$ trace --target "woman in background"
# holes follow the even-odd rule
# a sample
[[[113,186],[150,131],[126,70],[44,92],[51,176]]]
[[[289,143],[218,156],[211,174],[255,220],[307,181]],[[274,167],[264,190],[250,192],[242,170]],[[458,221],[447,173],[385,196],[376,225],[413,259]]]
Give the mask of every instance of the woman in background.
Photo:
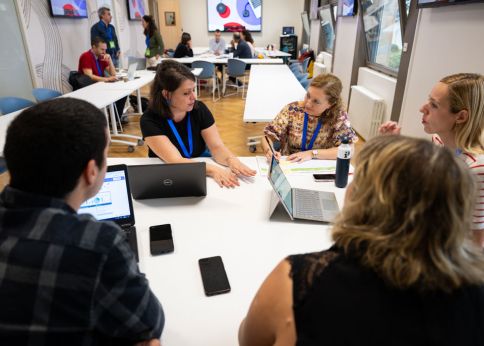
[[[434,145],[428,141],[400,136],[379,136],[369,141],[356,158],[354,179],[347,191],[344,206],[333,227],[334,247],[320,252],[289,256],[276,267],[259,289],[239,330],[240,346],[284,345],[322,345],[343,346],[404,345],[475,346],[484,344],[484,253],[470,240],[469,231],[476,185],[464,164],[449,151]]]
[[[445,77],[432,88],[428,100],[420,109],[424,131],[429,134],[433,134],[432,140],[435,144],[444,146],[454,152],[457,157],[464,161],[478,181],[476,203],[472,219],[472,226],[474,237],[477,243],[484,247],[484,75],[469,73],[460,73]],[[396,122],[387,122],[380,127],[380,134],[399,134],[401,129]]]
[[[144,15],[142,18],[142,25],[144,29],[144,34],[146,37],[146,47],[145,56],[147,60],[147,67],[157,66],[157,60],[164,54],[164,44],[161,36],[157,28],[152,16],[148,15]]]
[[[300,162],[312,159],[336,159],[338,147],[343,137],[347,137],[350,143],[355,143],[358,138],[351,126],[341,98],[342,82],[333,74],[321,74],[313,79],[308,88],[304,101],[292,102],[284,107],[270,124],[265,127],[264,132],[271,142],[280,142],[280,149],[275,153],[278,159],[281,155],[288,155],[288,160]],[[265,140],[261,144],[267,158],[269,162],[273,154]]]
[[[158,157],[168,163],[178,163],[191,162],[193,158],[203,156],[208,148],[216,164],[207,163],[207,175],[211,177],[222,187],[234,187],[239,185],[238,177],[245,176],[254,176],[256,172],[245,165],[229,151],[221,139],[212,114],[204,103],[195,99],[195,77],[187,67],[173,60],[164,60],[158,68],[155,79],[151,88],[150,107],[141,117],[140,124],[143,137],[149,148],[149,157]]]
[[[176,49],[174,54],[174,58],[193,57],[192,43],[191,39],[191,35],[188,33],[184,32],[181,37],[181,41],[178,45]]]
[[[247,31],[246,29],[242,31],[242,38],[249,46],[251,50],[252,56],[253,57],[255,57],[255,44],[251,34],[248,30]]]

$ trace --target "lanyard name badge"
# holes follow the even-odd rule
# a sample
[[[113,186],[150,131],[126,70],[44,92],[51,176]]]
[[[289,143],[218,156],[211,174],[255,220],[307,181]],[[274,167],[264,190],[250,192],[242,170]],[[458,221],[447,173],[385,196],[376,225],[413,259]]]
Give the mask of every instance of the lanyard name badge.
[[[145,42],[146,43],[146,47],[147,47],[145,52],[145,56],[148,57],[150,56],[150,37],[147,35]]]
[[[189,143],[189,152],[188,152],[186,147],[174,124],[172,119],[167,119],[168,123],[180,146],[182,150],[185,157],[186,158],[191,158],[191,157],[193,153],[193,141],[191,124],[190,117],[190,112],[188,112],[187,119],[188,145]]]
[[[106,27],[106,34],[107,40],[109,44],[109,48],[111,49],[115,49],[116,48],[115,43],[113,39],[112,29],[108,24]],[[101,22],[100,25],[103,25]]]
[[[94,54],[93,52],[92,55],[93,55],[96,66],[98,72],[98,76],[102,77],[103,75],[102,76],[102,71],[100,66],[99,61]]]
[[[304,115],[304,121],[302,137],[301,150],[303,151],[310,150],[312,149],[317,136],[322,126],[322,119],[319,119],[317,124],[316,129],[315,129],[307,149],[306,148],[307,127],[308,125],[308,116],[306,112]]]

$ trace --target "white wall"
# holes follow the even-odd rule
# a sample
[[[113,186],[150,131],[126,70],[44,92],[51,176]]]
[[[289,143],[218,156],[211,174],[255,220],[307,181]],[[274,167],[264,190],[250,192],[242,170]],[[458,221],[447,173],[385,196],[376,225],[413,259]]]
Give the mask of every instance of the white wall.
[[[459,72],[474,72],[484,74],[484,2],[475,4],[459,5],[445,7],[420,9],[415,38],[400,118],[403,134],[421,137],[427,137],[422,128],[419,108],[426,100],[433,85],[444,76]]]
[[[87,0],[89,18],[81,19],[53,18],[50,14],[48,0],[25,0],[19,2],[20,16],[24,30],[30,56],[34,71],[35,86],[49,88],[64,92],[69,92],[71,88],[67,80],[70,70],[77,70],[79,56],[90,48],[90,27],[99,20],[97,14],[97,2],[93,0]],[[145,45],[140,22],[131,22],[127,20],[127,3],[123,0],[113,0],[113,12],[115,16],[112,23],[115,27],[121,47],[122,55],[126,56],[132,54],[143,56]]]
[[[279,38],[282,33],[282,26],[295,26],[295,35],[298,35],[298,45],[300,46],[302,35],[302,26],[301,13],[304,9],[304,0],[262,0],[262,30],[260,33],[254,32],[252,35],[256,46],[262,47],[272,43],[279,49]],[[207,15],[207,0],[180,0],[180,13],[183,31],[190,33],[192,38],[193,46],[208,46],[208,42],[213,34],[208,32]],[[222,33],[225,42],[229,43],[233,34],[226,33]]]
[[[356,38],[359,16],[353,17],[338,17],[336,28],[336,37],[334,53],[335,57],[333,67],[333,73],[342,80],[343,88],[342,97],[344,102],[348,104],[351,82],[351,78],[355,49]]]
[[[395,92],[396,85],[397,79],[378,72],[369,68],[363,67],[364,68],[359,68],[358,75],[357,85],[363,86],[377,95],[383,98],[385,103],[385,111],[384,122],[390,119]]]

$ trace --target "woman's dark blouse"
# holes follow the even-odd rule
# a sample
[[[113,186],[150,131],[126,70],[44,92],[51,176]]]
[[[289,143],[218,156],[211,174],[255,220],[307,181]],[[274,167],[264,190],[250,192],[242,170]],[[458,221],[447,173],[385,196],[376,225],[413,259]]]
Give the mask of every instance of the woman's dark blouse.
[[[206,149],[206,144],[201,134],[201,131],[213,125],[215,121],[210,111],[205,104],[199,101],[196,101],[194,108],[190,113],[190,120],[192,128],[193,144],[193,153],[191,157],[199,157]],[[167,136],[171,142],[178,150],[182,156],[184,156],[183,151],[180,146],[168,123],[168,119],[150,109],[148,109],[142,116],[140,120],[140,125],[143,138],[163,135]],[[188,152],[189,150],[187,126],[188,116],[186,116],[180,123],[173,122]],[[150,157],[158,157],[150,148],[148,155]]]
[[[347,256],[335,247],[326,251],[287,257],[292,267],[291,274],[293,282],[293,306],[297,335],[297,346],[310,346],[323,345],[340,346],[393,345],[397,346],[462,345],[471,346],[484,345],[484,287],[470,286],[461,288],[450,294],[439,292],[422,293],[414,289],[400,290],[389,286],[374,272],[361,266],[356,257]]]
[[[174,58],[193,57],[193,50],[186,45],[179,43],[174,53]]]

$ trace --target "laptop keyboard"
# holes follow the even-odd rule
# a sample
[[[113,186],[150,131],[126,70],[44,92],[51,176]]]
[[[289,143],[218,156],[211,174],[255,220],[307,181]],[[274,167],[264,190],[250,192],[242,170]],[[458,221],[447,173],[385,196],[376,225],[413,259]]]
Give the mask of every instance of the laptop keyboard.
[[[322,207],[320,203],[320,197],[318,191],[307,190],[301,189],[293,189],[294,197],[295,201],[294,206],[294,216],[298,218],[316,220],[322,220],[323,216],[323,212]]]

